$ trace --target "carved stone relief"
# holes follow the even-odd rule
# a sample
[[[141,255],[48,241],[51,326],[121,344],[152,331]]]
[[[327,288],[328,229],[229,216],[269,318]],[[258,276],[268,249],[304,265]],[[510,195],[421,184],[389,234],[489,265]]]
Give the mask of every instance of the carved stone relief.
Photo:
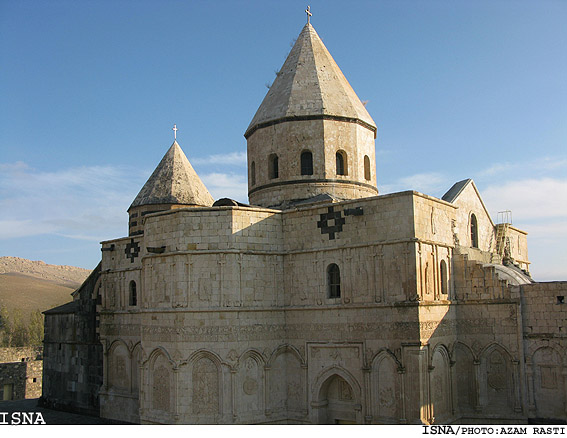
[[[211,359],[203,357],[194,364],[192,374],[193,390],[192,399],[193,413],[197,415],[202,414],[215,414],[219,412],[219,375],[217,367]]]

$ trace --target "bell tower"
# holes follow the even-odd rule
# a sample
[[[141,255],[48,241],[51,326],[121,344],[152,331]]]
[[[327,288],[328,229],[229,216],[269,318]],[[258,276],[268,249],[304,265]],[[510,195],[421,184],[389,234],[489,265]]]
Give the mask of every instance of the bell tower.
[[[244,135],[247,141],[249,201],[254,205],[283,208],[319,195],[325,195],[336,200],[354,199],[379,195],[376,184],[375,140],[377,128],[374,122],[326,48],[312,25],[308,22],[303,28],[290,53],[251,122]]]

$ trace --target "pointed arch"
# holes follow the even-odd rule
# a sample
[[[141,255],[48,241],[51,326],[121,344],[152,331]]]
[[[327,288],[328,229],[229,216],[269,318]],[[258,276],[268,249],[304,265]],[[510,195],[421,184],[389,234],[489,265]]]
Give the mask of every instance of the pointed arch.
[[[206,357],[210,359],[220,368],[223,364],[221,357],[216,353],[211,350],[205,349],[199,349],[190,354],[187,360],[183,361],[180,365],[190,364],[194,363],[200,359]]]
[[[151,366],[156,359],[160,354],[164,356],[166,360],[170,363],[172,368],[176,368],[177,366],[176,362],[171,358],[171,356],[167,350],[163,347],[159,346],[159,347],[155,348],[149,355],[147,359],[143,362],[143,365],[150,364]]]
[[[350,372],[343,368],[338,366],[331,366],[319,372],[316,377],[313,385],[312,398],[313,401],[320,401],[320,394],[322,387],[328,380],[331,376],[337,375],[346,381],[354,391],[354,395],[356,400],[360,401],[362,392],[361,387],[357,380]]]
[[[266,361],[263,354],[259,351],[255,349],[251,348],[242,353],[239,358],[236,365],[237,368],[241,366],[246,359],[250,357],[254,359],[259,363],[257,364],[265,365]]]
[[[297,348],[290,344],[285,343],[280,345],[271,353],[270,357],[267,362],[267,366],[270,367],[272,366],[274,361],[279,355],[283,353],[288,352],[294,355],[303,366],[307,365],[301,354]]]
[[[361,407],[363,399],[362,388],[358,381],[350,372],[343,368],[338,366],[333,366],[323,370],[318,374],[312,387],[311,401],[312,411],[312,422],[320,424],[336,424],[342,421],[346,421],[350,423],[358,424],[362,424]]]

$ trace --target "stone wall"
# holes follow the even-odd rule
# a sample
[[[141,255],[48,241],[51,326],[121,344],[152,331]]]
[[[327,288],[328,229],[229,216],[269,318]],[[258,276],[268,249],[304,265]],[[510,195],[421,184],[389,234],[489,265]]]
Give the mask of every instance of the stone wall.
[[[46,407],[99,415],[99,391],[102,381],[102,347],[98,339],[98,318],[96,305],[100,302],[99,290],[100,286],[100,263],[78,290],[73,293],[74,301],[45,312],[44,360],[42,397],[39,402]]]
[[[0,400],[7,399],[16,400],[30,398],[37,398],[41,395],[42,375],[42,347],[15,347],[13,348],[0,348]]]
[[[548,282],[524,285],[519,288],[522,298],[522,305],[524,344],[524,348],[526,360],[526,378],[528,385],[528,392],[527,397],[530,417],[549,419],[561,419],[567,416],[567,354],[567,328],[565,324],[567,312],[567,282]]]

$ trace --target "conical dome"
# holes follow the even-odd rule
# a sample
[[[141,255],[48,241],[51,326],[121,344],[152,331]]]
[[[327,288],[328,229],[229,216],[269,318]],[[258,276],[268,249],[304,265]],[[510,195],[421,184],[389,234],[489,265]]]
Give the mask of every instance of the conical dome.
[[[144,185],[132,203],[128,210],[130,214],[130,235],[142,232],[142,222],[139,217],[154,212],[189,206],[211,206],[215,201],[193,168],[177,142],[175,141],[164,156],[150,177]]]
[[[244,134],[247,141],[249,204],[267,207],[284,208],[311,200],[325,198],[340,200],[353,199],[378,195],[376,180],[375,149],[376,125],[324,45],[311,24],[307,23],[298,37],[290,53]]]
[[[194,170],[176,140],[164,156],[131,205],[130,209],[137,206],[156,204],[179,204],[205,206],[211,206],[214,200],[199,177]]]
[[[343,118],[355,120],[375,131],[376,125],[325,46],[312,25],[308,23],[302,30],[284,64],[246,131],[245,137],[250,136],[254,130],[279,120],[302,118],[312,116],[326,116]]]

